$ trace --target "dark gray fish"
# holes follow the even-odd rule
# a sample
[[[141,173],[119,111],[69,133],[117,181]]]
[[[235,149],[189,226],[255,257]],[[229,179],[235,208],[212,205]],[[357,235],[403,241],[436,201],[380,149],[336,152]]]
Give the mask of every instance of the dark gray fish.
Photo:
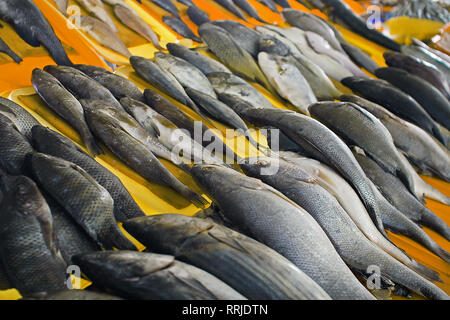
[[[436,53],[432,52],[425,48],[413,45],[413,46],[401,46],[401,52],[407,55],[412,56],[429,63],[436,67],[446,78],[449,83],[450,81],[450,62],[437,55]]]
[[[4,53],[10,57],[13,61],[19,64],[22,60],[22,58],[15,53],[6,43],[1,37],[0,40],[0,52]]]
[[[229,285],[249,299],[274,299],[278,300],[295,299],[314,299],[327,300],[331,298],[310,278],[284,257],[268,247],[244,235],[218,224],[198,218],[174,214],[164,214],[130,220],[124,223],[124,228],[152,251],[157,253],[173,255],[176,259],[207,271]]]
[[[128,251],[105,251],[73,257],[77,264],[95,285],[107,288],[119,296],[127,299],[146,300],[247,300],[243,296],[217,278],[202,270],[188,264],[178,261],[172,256],[149,253]]]
[[[257,58],[259,51],[259,44],[260,34],[254,30],[236,21],[230,20],[215,20],[211,23],[227,31],[231,36],[235,43],[250,54],[255,58]]]
[[[172,0],[149,0],[166,11],[174,15],[175,17],[180,18],[180,16],[178,10],[175,5],[170,1]]]
[[[256,0],[259,2],[270,9],[272,12],[279,13],[279,11],[276,6],[275,2],[272,0]]]
[[[116,220],[122,222],[129,219],[145,215],[122,183],[117,177],[78,147],[71,141],[58,133],[42,126],[35,126],[32,131],[33,135],[33,145],[39,152],[58,157],[74,163],[83,169],[108,191],[114,201],[114,213]]]
[[[4,198],[0,206],[0,256],[9,281],[12,288],[17,288],[22,296],[37,296],[61,290],[66,288],[66,266],[56,246],[55,236],[51,212],[44,198],[35,183],[30,179],[24,176],[2,176],[1,181]]]
[[[190,8],[191,7],[195,7],[195,4],[191,1],[193,0],[176,0],[176,1],[185,5]]]
[[[197,36],[195,34],[180,18],[176,17],[167,16],[163,16],[162,19],[165,24],[173,30],[185,38],[187,38],[200,43],[203,41]]]
[[[239,18],[244,19],[242,20],[246,21],[246,19],[244,15],[240,10],[233,2],[232,0],[214,0],[214,1],[232,13]]]
[[[30,160],[31,167],[34,175],[41,185],[72,217],[87,233],[96,243],[105,248],[113,248],[135,250],[136,248],[132,242],[130,242],[120,230],[114,217],[114,207],[113,200],[105,188],[101,186],[88,174],[81,168],[75,164],[59,158],[39,153],[34,153]]]
[[[263,23],[268,23],[260,17],[256,9],[246,0],[232,0],[234,4],[244,11],[250,16],[258,21],[262,22]]]
[[[365,69],[369,72],[373,74],[374,74],[376,69],[380,67],[369,55],[359,48],[347,42],[341,42],[341,45],[344,50],[347,54],[352,60],[355,63],[360,67]]]
[[[114,296],[103,293],[86,290],[64,290],[46,296],[41,300],[47,300],[70,301],[86,301],[84,300],[93,301],[99,301],[118,300],[122,300],[122,299]]]
[[[204,189],[219,207],[221,211],[232,223],[248,231],[248,235],[266,245],[281,254],[293,263],[324,289],[332,299],[374,299],[372,295],[364,288],[351,272],[337,253],[328,237],[313,218],[303,209],[271,187],[254,178],[248,177],[233,170],[213,165],[195,165],[192,170],[195,179]]]
[[[275,2],[283,8],[291,8],[291,7],[287,0],[274,0]]]
[[[7,278],[6,272],[4,269],[3,264],[0,258],[0,290],[7,290],[11,288],[11,286]]]
[[[21,133],[23,133],[27,139],[31,140],[31,131],[32,127],[40,123],[27,111],[23,107],[8,99],[0,96],[0,114],[4,115],[10,119],[14,123]]]
[[[60,65],[73,65],[69,58],[60,41],[55,34],[53,29],[36,4],[30,0],[2,0],[0,3],[0,19],[11,24],[20,37],[31,46],[36,47],[43,45],[50,53],[55,62]]]
[[[396,88],[387,82],[379,79],[369,79],[357,77],[349,77],[342,80],[342,84],[343,84],[362,96],[371,101],[379,104],[395,114],[406,120],[414,123],[435,137],[445,145],[445,140],[438,126],[417,101],[407,94]]]
[[[211,22],[211,21],[207,13],[203,11],[196,6],[195,5],[193,6],[189,6],[189,8],[187,10],[187,14],[188,16],[191,20],[193,22],[198,26],[206,22]]]

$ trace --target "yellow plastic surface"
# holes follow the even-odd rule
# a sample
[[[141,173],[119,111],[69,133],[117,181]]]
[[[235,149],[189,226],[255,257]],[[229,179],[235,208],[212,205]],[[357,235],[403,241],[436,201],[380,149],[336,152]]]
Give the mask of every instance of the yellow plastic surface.
[[[424,19],[414,18],[410,18],[406,16],[402,16],[389,19],[386,23],[389,28],[390,33],[395,37],[397,41],[403,44],[410,45],[412,42],[411,38],[416,38],[420,40],[426,40],[431,39],[434,35],[438,33],[440,28],[441,28],[445,25],[441,22]]]

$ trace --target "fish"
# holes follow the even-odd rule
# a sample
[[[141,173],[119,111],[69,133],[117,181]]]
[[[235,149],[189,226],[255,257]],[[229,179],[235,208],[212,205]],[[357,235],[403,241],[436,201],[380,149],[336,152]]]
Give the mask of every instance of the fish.
[[[279,11],[275,4],[274,0],[257,0],[258,2],[262,4],[268,8],[273,12],[275,13],[279,13]]]
[[[445,95],[448,100],[450,100],[450,87],[445,77],[440,70],[433,65],[425,61],[406,54],[395,52],[390,52],[388,51],[382,54],[386,63],[389,67],[393,67],[403,69],[411,74],[415,75],[428,82],[438,89],[441,93]]]
[[[0,36],[0,52],[1,52],[7,55],[15,62],[19,64],[21,63],[23,59],[14,52]]]
[[[40,123],[26,110],[21,106],[14,102],[4,97],[0,97],[0,114],[1,114],[9,118],[15,125],[24,136],[29,140],[31,139],[31,131],[32,127]]]
[[[83,108],[77,99],[68,91],[64,87],[58,80],[49,73],[38,68],[35,68],[32,72],[32,77],[31,82],[36,92],[42,99],[46,103],[48,107],[60,116],[72,126],[79,134],[84,144],[85,144],[91,155],[96,156],[104,153],[100,146],[97,145],[95,139],[85,121]]]
[[[114,12],[121,22],[153,44],[157,49],[162,49],[161,45],[160,45],[158,36],[140,16],[132,9],[130,7],[119,4],[113,7]]]
[[[234,170],[214,165],[195,165],[192,170],[193,177],[219,207],[221,211],[232,223],[249,231],[247,235],[275,250],[293,263],[319,285],[333,299],[357,299],[370,300],[375,298],[358,281],[339,256],[325,233],[311,216],[303,209],[271,187],[254,178],[248,177]]]
[[[174,31],[183,37],[186,38],[193,40],[193,41],[201,43],[202,42],[201,40],[180,18],[168,16],[163,16],[162,19],[164,23]]]
[[[222,28],[210,23],[205,23],[200,26],[198,31],[202,39],[208,46],[211,51],[231,70],[237,75],[252,81],[256,81],[265,87],[270,92],[276,95],[276,91],[272,87],[251,55],[237,44],[229,32]]]
[[[67,14],[67,9],[69,0],[53,0],[53,1],[56,5],[59,11],[65,15]]]
[[[287,100],[299,111],[305,114],[309,115],[308,106],[313,103],[317,102],[315,95],[306,79],[293,63],[292,64],[288,58],[269,54],[265,52],[260,52],[258,56],[258,62],[260,67],[273,86],[281,96]]]
[[[72,63],[50,24],[36,4],[30,0],[3,0],[0,5],[0,19],[11,24],[14,29],[25,42],[31,46],[36,47],[41,45],[47,49],[55,62],[60,65],[72,65]]]
[[[118,37],[114,31],[109,25],[94,17],[82,15],[79,15],[74,18],[79,22],[79,28],[85,32],[98,42],[99,44],[120,54],[128,58],[132,55],[122,40]]]
[[[214,90],[209,81],[207,77],[197,68],[193,65],[186,61],[182,59],[167,53],[161,52],[155,52],[154,57],[156,63],[160,68],[168,73],[171,73],[184,88],[191,88],[199,91],[214,98],[217,97]]]
[[[211,23],[225,30],[229,33],[236,44],[249,53],[252,57],[256,59],[258,54],[258,44],[260,36],[256,31],[236,21],[230,20],[215,20]]]
[[[14,176],[2,175],[1,180],[4,197],[0,207],[0,256],[10,285],[18,290],[23,297],[37,297],[66,288],[66,266],[56,245],[51,212],[39,189],[31,179],[22,175]]]
[[[372,265],[378,265],[382,274],[389,279],[406,287],[423,296],[434,299],[450,299],[443,291],[430,282],[396,260],[369,241],[347,214],[335,198],[315,182],[314,178],[297,166],[282,160],[263,157],[247,158],[241,167],[247,175],[259,179],[275,188],[307,211],[323,229],[344,261],[353,268],[364,272]],[[279,165],[278,173],[271,175],[265,175],[263,169],[274,165]]]
[[[183,4],[189,8],[190,7],[195,6],[195,4],[191,1],[193,0],[175,0],[178,2]]]
[[[166,46],[168,50],[172,55],[182,59],[188,62],[200,70],[203,74],[207,76],[211,73],[216,72],[222,72],[231,73],[231,71],[225,66],[216,60],[211,58],[206,55],[194,50],[192,50],[182,45],[174,43],[168,43]]]
[[[450,181],[450,153],[445,147],[429,134],[419,127],[398,117],[381,106],[365,99],[354,95],[342,95],[338,100],[345,101],[354,103],[363,108],[378,118],[389,131],[393,139],[395,145],[400,151],[406,155],[409,161],[422,170],[430,171],[435,175],[446,181]]]
[[[341,45],[345,52],[352,60],[357,65],[362,68],[363,68],[372,74],[374,74],[376,69],[380,68],[379,64],[375,61],[365,52],[359,48],[347,42],[342,42]]]
[[[413,44],[426,50],[427,51],[436,55],[443,60],[449,63],[450,63],[450,59],[448,55],[446,53],[436,49],[434,49],[429,46],[425,43],[416,38],[412,37],[414,38],[411,38]]]
[[[247,21],[244,15],[240,10],[234,3],[232,0],[214,0],[214,2],[215,2],[239,18],[245,21]]]
[[[47,300],[70,301],[83,301],[87,300],[92,301],[100,301],[119,300],[123,300],[123,299],[104,293],[87,290],[63,290],[46,296],[41,300]]]
[[[247,300],[242,295],[212,275],[200,269],[176,260],[173,256],[144,252],[122,251],[104,251],[76,256],[75,260],[85,274],[97,285],[107,288],[122,298],[137,300]]]
[[[401,51],[402,53],[419,59],[427,62],[431,64],[437,68],[446,78],[448,83],[450,80],[450,63],[434,53],[427,50],[422,47],[416,46],[402,46]]]
[[[189,18],[192,22],[198,26],[202,24],[207,22],[211,22],[211,21],[207,13],[196,6],[195,5],[193,6],[189,6],[187,10],[187,14]]]
[[[178,10],[171,0],[150,0],[150,1],[163,9],[168,12],[174,15],[175,17],[180,18],[180,16]]]
[[[0,259],[0,290],[7,290],[11,288],[11,284],[10,284],[8,279],[7,278],[6,271],[5,271],[1,261]]]
[[[444,95],[436,88],[424,80],[420,77],[411,74],[404,70],[393,67],[389,67],[387,68],[381,68],[376,70],[376,76],[379,78],[387,81],[409,95],[416,100],[433,119],[448,129],[450,128],[450,103]]]
[[[395,146],[391,135],[381,121],[363,108],[355,104],[346,102],[321,102],[309,106],[309,110],[312,116],[333,131],[339,136],[349,145],[356,145],[362,149],[386,171],[398,177],[408,189],[414,192],[413,179],[410,175],[408,169],[404,167],[403,163]]]
[[[114,215],[117,221],[123,222],[129,219],[145,215],[144,213],[135,201],[122,183],[117,177],[87,154],[71,141],[62,135],[50,129],[40,126],[36,126],[32,129],[33,141],[33,145],[36,150],[42,153],[61,158],[72,162],[80,167],[84,170],[102,186],[108,191],[114,201]]]
[[[417,125],[435,137],[441,142],[445,144],[445,141],[439,128],[433,120],[423,108],[410,96],[383,80],[375,79],[367,79],[356,77],[350,77],[342,80],[341,82],[355,92],[361,95],[365,98],[382,106],[400,117]]]
[[[291,7],[288,1],[286,0],[274,0],[275,2],[283,8],[291,8]]]
[[[93,130],[95,135],[120,159],[148,181],[157,183],[168,187],[174,190],[197,206],[203,208],[208,203],[206,199],[183,184],[164,166],[160,162],[153,154],[150,149],[128,133],[118,126],[116,122],[112,121],[110,116],[103,112],[99,112],[92,106],[86,104],[85,109],[87,120]]]
[[[14,175],[20,175],[26,173],[27,170],[26,165],[26,159],[34,150],[30,143],[11,120],[6,116],[0,113],[0,168],[2,168],[8,173]]]
[[[143,94],[135,84],[131,81],[121,76],[115,74],[103,68],[87,65],[74,65],[74,67],[82,72],[99,83],[110,91],[117,100],[119,100],[124,97],[129,97],[137,100],[144,101]]]
[[[109,26],[109,28],[115,33],[119,32],[118,31],[118,30],[112,19],[109,15],[105,8],[104,3],[103,5],[102,0],[76,0],[82,7],[85,10],[94,18],[94,17],[105,24]]]
[[[260,17],[256,9],[246,0],[232,0],[234,4],[244,11],[245,12],[251,17],[255,19],[260,22],[264,23],[268,23]]]
[[[244,235],[218,224],[198,218],[185,216],[177,214],[161,214],[155,216],[133,219],[124,223],[124,228],[152,251],[161,254],[173,255],[177,260],[190,264],[208,272],[233,288],[249,299],[277,300],[296,299],[329,300],[331,299],[320,286],[284,257],[268,247]]]
[[[107,190],[100,185],[85,171],[74,163],[52,156],[39,153],[34,153],[30,158],[29,162],[34,176],[45,191],[51,195],[72,217],[87,233],[99,246],[109,249],[114,247],[120,249],[136,250],[134,244],[128,240],[120,230],[114,217],[113,209],[113,200]]]
[[[59,80],[62,85],[79,100],[84,99],[96,99],[108,102],[119,109],[123,109],[121,105],[110,91],[99,83],[79,70],[71,67],[58,66],[47,66],[43,69]]]

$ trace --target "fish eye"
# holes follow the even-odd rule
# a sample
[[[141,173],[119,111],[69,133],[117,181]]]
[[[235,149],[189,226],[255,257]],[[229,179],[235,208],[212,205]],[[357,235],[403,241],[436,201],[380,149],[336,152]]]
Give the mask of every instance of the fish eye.
[[[17,184],[16,191],[17,193],[21,195],[23,195],[27,193],[27,189],[25,185],[21,184],[19,184],[18,186]]]

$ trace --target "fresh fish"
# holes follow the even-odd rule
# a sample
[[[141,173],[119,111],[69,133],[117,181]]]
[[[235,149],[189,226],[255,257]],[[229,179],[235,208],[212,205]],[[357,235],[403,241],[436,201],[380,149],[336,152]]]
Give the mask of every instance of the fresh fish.
[[[263,23],[268,23],[260,17],[256,9],[246,0],[232,0],[234,4],[244,11],[245,12],[250,16],[258,21],[262,22]]]
[[[80,16],[75,17],[79,22],[79,28],[90,36],[103,46],[108,48],[128,58],[132,55],[122,40],[118,37],[114,31],[109,25],[94,17],[82,15],[78,15]]]
[[[228,67],[237,75],[245,78],[249,80],[258,82],[271,92],[276,95],[276,91],[272,87],[264,75],[255,61],[250,54],[239,46],[233,39],[230,33],[224,29],[210,23],[204,23],[199,29],[198,31],[202,39],[208,46],[211,51]]]
[[[2,0],[0,3],[0,19],[11,24],[20,37],[31,46],[36,47],[43,45],[50,53],[55,62],[60,65],[72,65],[72,64],[60,41],[55,34],[54,31],[48,21],[34,2],[30,0]]]
[[[169,13],[173,14],[175,17],[180,18],[180,16],[178,10],[171,0],[149,0]]]
[[[201,40],[180,18],[168,16],[163,16],[162,21],[174,31],[183,37],[186,38],[193,40],[193,41],[201,43],[202,42]]]
[[[119,32],[113,21],[106,10],[101,0],[76,0],[82,7],[85,11],[105,24],[109,26],[109,28],[115,33]]]
[[[148,25],[134,10],[127,6],[119,5],[115,5],[113,9],[115,14],[123,24],[124,24],[152,43],[158,49],[162,49],[161,45],[160,45],[158,36]]]
[[[56,5],[59,11],[65,15],[67,14],[67,9],[69,0],[53,0],[53,1]]]
[[[410,121],[419,126],[426,131],[437,138],[440,142],[445,143],[445,141],[439,128],[436,124],[423,108],[410,96],[383,80],[375,79],[368,79],[356,77],[350,77],[342,80],[342,84],[343,84],[370,101],[377,103],[388,109],[390,111],[408,121]]]
[[[308,82],[297,68],[288,58],[269,54],[265,52],[260,52],[258,56],[258,62],[262,70],[273,86],[281,96],[290,102],[299,111],[305,114],[309,115],[308,106],[313,103],[318,102]]]
[[[279,10],[278,10],[274,1],[275,0],[256,0],[259,2],[270,9],[272,12],[279,13]]]
[[[24,136],[29,140],[31,139],[31,131],[32,127],[40,123],[27,111],[22,107],[14,102],[6,98],[0,97],[0,114],[1,114],[9,118],[15,125]]]
[[[204,207],[208,202],[200,195],[193,191],[183,184],[164,166],[158,160],[149,149],[149,148],[133,137],[117,125],[115,121],[111,120],[111,117],[103,112],[99,112],[93,107],[86,105],[85,109],[87,120],[97,137],[119,158],[144,178],[149,181],[164,185],[174,190],[197,206]]]
[[[34,153],[30,160],[31,167],[34,175],[39,183],[72,217],[88,234],[96,243],[105,248],[113,248],[135,250],[135,246],[121,232],[114,217],[113,210],[113,200],[105,188],[99,185],[93,178],[77,165],[62,159],[39,153]]]
[[[402,46],[401,52],[407,55],[415,57],[419,59],[427,62],[435,66],[446,78],[448,83],[450,81],[450,62],[443,59],[434,53],[427,50],[422,47],[414,46]]]
[[[37,68],[32,71],[32,77],[31,81],[34,89],[51,110],[52,110],[60,116],[72,126],[79,134],[84,144],[85,144],[91,155],[96,156],[105,153],[97,144],[90,130],[85,121],[83,108],[77,99],[68,91],[64,87],[58,80],[49,73]]]
[[[22,296],[39,296],[66,288],[66,267],[56,245],[51,212],[46,202],[35,183],[30,179],[24,176],[2,176],[2,188],[4,195],[0,208],[0,256],[8,279],[12,288],[17,288]]]
[[[195,5],[193,6],[189,6],[189,8],[187,10],[187,14],[191,21],[195,23],[198,27],[199,26],[204,23],[208,22],[212,22],[211,21],[207,13],[203,11],[196,6]]]
[[[42,126],[35,126],[32,131],[33,135],[33,145],[39,152],[64,159],[72,162],[80,167],[84,170],[102,186],[109,192],[114,201],[114,213],[116,220],[123,222],[123,221],[140,216],[144,216],[144,214],[120,180],[108,170],[88,155],[78,147],[70,140],[61,135],[56,132]]]
[[[361,107],[355,104],[346,102],[322,102],[311,105],[309,108],[311,115],[337,134],[349,145],[355,145],[361,148],[385,170],[390,173],[399,177],[405,185],[413,192],[413,178],[409,175],[409,171],[405,168],[393,141],[392,137],[389,132],[384,126],[379,119]]]
[[[423,170],[430,171],[442,179],[450,182],[450,153],[445,147],[421,128],[409,122],[403,120],[382,107],[372,102],[360,97],[352,95],[342,95],[339,100],[355,103],[377,117],[389,131],[394,141],[395,146],[404,153],[413,164]]]
[[[236,225],[248,230],[248,235],[275,250],[293,263],[323,288],[332,299],[374,299],[372,295],[361,285],[339,256],[324,232],[307,212],[271,187],[254,178],[247,177],[233,170],[213,165],[194,165],[192,172],[195,179],[215,202],[226,217]]]
[[[154,216],[135,219],[126,222],[123,227],[152,251],[163,254],[174,255],[176,259],[207,271],[229,285],[249,299],[275,299],[279,300],[288,299],[297,299],[330,300],[329,296],[310,278],[289,261],[273,250],[258,242],[244,235],[215,223],[196,218],[174,214],[163,214]]]
[[[0,168],[4,169],[8,173],[14,175],[21,175],[26,171],[25,164],[26,158],[34,151],[30,143],[11,120],[6,116],[0,113]]]
[[[175,0],[178,2],[183,4],[189,8],[190,7],[195,6],[195,4],[191,1],[193,0]]]
[[[411,38],[412,41],[415,45],[420,47],[433,54],[438,56],[440,58],[448,63],[450,63],[450,59],[449,55],[439,50],[434,49],[429,46],[416,38]]]
[[[275,2],[283,8],[291,8],[291,7],[287,0],[274,0]]]
[[[240,10],[233,2],[232,0],[214,0],[214,2],[215,2],[224,8],[232,13],[239,18],[245,21],[246,21],[246,19],[244,15]]]
[[[1,52],[7,55],[15,62],[19,64],[22,62],[22,58],[15,53],[6,43],[1,37],[0,40],[0,52]]]
[[[64,290],[46,296],[43,300],[47,300],[70,301],[83,301],[87,300],[92,301],[96,301],[119,300],[123,300],[120,298],[103,293],[86,290]]]
[[[112,93],[117,100],[119,100],[124,97],[129,97],[138,100],[143,101],[143,94],[135,84],[129,80],[125,78],[115,74],[103,68],[87,65],[75,65],[74,67],[98,82]]]
[[[177,260],[172,256],[130,251],[107,251],[75,256],[76,263],[80,266],[82,271],[97,285],[107,288],[123,298],[141,300],[246,300],[243,296],[217,278],[202,270]]]
[[[197,68],[195,66],[184,60],[167,53],[161,52],[155,52],[154,57],[156,63],[160,68],[168,73],[171,73],[184,88],[191,88],[201,92],[214,98],[217,97],[207,77]]]
[[[436,88],[416,75],[413,75],[399,68],[390,67],[388,68],[381,68],[376,71],[376,76],[387,81],[412,97],[423,107],[434,120],[449,129],[450,127],[450,103],[444,95]]]
[[[443,291],[408,268],[383,251],[367,239],[350,218],[335,198],[315,182],[314,178],[297,166],[279,159],[263,158],[249,158],[241,167],[247,175],[260,179],[280,191],[307,211],[323,229],[344,261],[353,268],[364,272],[372,265],[379,265],[381,273],[389,279],[406,287],[423,296],[434,299],[450,299]],[[277,173],[272,175],[264,174],[263,168],[270,167],[275,164],[279,166]]]
[[[103,100],[111,104],[115,107],[122,109],[121,105],[109,90],[82,72],[72,67],[56,66],[47,66],[43,69],[59,80],[61,84],[75,96],[78,100],[85,99],[94,99]]]
[[[380,67],[377,62],[374,61],[369,55],[359,48],[347,42],[342,42],[341,45],[344,50],[346,53],[353,61],[355,63],[360,67],[365,69],[372,74],[374,74],[376,69],[380,68]]]

